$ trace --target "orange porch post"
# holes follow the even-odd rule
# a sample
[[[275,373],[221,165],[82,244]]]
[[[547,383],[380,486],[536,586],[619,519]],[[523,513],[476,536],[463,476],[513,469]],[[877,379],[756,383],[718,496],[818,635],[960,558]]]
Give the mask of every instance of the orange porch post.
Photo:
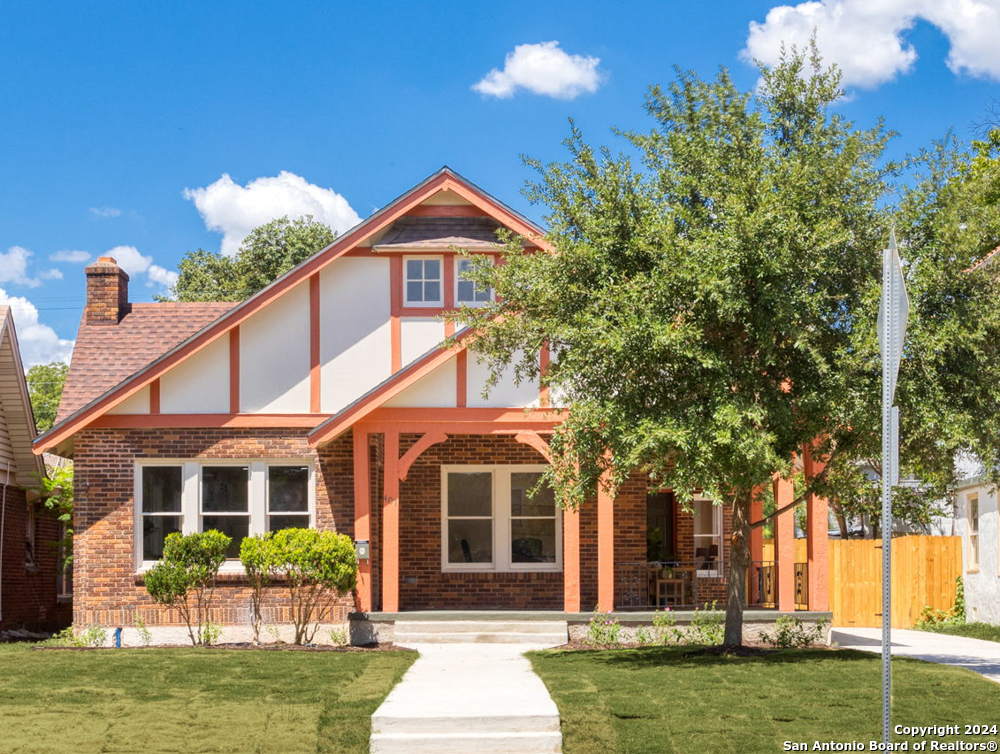
[[[398,612],[399,608],[399,435],[397,431],[385,431],[384,464],[383,532],[382,539],[382,610],[386,612]]]
[[[564,612],[580,612],[581,608],[580,559],[580,515],[578,509],[572,508],[566,508],[563,512],[563,564],[564,586]]]
[[[763,560],[763,527],[751,528],[749,544],[751,562]],[[751,500],[750,517],[751,523],[758,521],[763,517],[763,506],[761,497],[766,487],[762,486],[754,489]]]
[[[775,557],[777,568],[778,592],[778,610],[783,611],[795,611],[795,587],[794,574],[795,552],[794,521],[795,509],[789,509],[774,518],[775,539]],[[776,509],[782,508],[794,500],[794,485],[792,481],[776,477],[774,481],[774,493]]]
[[[369,560],[359,561],[356,587],[357,609],[362,612],[372,611],[371,544],[371,531],[368,433],[361,430],[356,426],[353,430],[354,508],[354,540],[369,542]]]
[[[829,550],[828,527],[828,499],[809,494],[807,501],[807,543],[809,610],[829,611]],[[811,449],[807,447],[804,451],[804,471],[807,481],[822,471],[826,464],[814,458]]]
[[[614,610],[614,499],[606,490],[604,485],[608,481],[609,473],[605,472],[598,484],[597,497],[598,581],[598,609],[602,612],[610,612]]]

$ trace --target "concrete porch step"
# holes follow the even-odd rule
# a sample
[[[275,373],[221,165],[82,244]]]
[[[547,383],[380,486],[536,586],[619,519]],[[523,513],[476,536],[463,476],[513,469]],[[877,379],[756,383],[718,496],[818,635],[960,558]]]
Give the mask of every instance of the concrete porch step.
[[[394,627],[394,641],[397,645],[420,644],[487,643],[523,644],[542,647],[557,646],[566,643],[568,636],[567,622],[554,621],[408,621],[396,620]]]
[[[468,754],[472,752],[479,754],[559,754],[561,750],[561,733],[548,733],[444,734],[373,734],[370,743],[370,754]]]

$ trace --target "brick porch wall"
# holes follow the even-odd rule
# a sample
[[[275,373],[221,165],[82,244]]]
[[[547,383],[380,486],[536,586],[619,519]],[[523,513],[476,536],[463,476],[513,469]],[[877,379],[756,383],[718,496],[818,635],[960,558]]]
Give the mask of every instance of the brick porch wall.
[[[134,462],[139,459],[282,459],[317,462],[316,525],[353,536],[354,507],[352,441],[350,432],[319,451],[308,448],[305,430],[231,428],[223,429],[86,429],[77,436],[75,457],[76,483],[74,605],[73,620],[76,625],[132,626],[136,611],[149,626],[181,624],[180,614],[152,602],[134,568]],[[456,436],[423,452],[400,487],[400,609],[563,609],[563,573],[442,573],[441,568],[441,464],[542,464],[537,452],[506,435]],[[646,560],[646,479],[637,473],[623,485],[615,502],[615,548],[617,563]],[[376,609],[380,609],[383,466],[381,437],[370,449],[373,596]],[[581,608],[589,612],[597,600],[597,552],[596,505],[590,500],[581,510]],[[242,576],[222,576],[210,620],[222,624],[248,624],[250,592]],[[265,623],[280,623],[288,621],[287,590],[277,585],[270,589]],[[678,515],[678,540],[681,557],[692,559],[691,516],[682,512]],[[702,580],[701,600],[725,599],[724,579]],[[331,619],[342,621],[353,607],[352,597],[339,599]],[[724,514],[726,560],[731,530],[731,511]],[[403,435],[400,453],[409,449],[420,435]]]
[[[541,609],[561,610],[563,606],[563,572],[473,573],[441,572],[441,464],[541,464],[545,460],[533,449],[504,435],[462,435],[431,447],[414,463],[400,489],[400,606],[402,610],[431,609]],[[646,547],[646,479],[641,475],[634,475],[621,489],[615,503],[615,538],[616,562],[644,560]],[[597,603],[597,551],[596,504],[591,500],[581,510],[581,608],[589,611]],[[401,454],[413,445],[420,435],[404,435],[401,439]]]
[[[179,612],[153,603],[136,573],[133,541],[134,519],[134,461],[142,459],[284,459],[316,463],[316,526],[353,534],[353,476],[352,441],[349,433],[317,452],[307,446],[305,430],[228,428],[224,429],[86,429],[77,436],[75,446],[75,557],[73,622],[78,626],[132,626],[136,611],[149,626],[181,624]],[[209,621],[224,624],[248,624],[250,591],[242,577],[222,575]],[[279,586],[271,587],[264,618],[266,623],[288,622],[287,589]],[[342,622],[354,604],[351,596],[338,600],[331,619]]]

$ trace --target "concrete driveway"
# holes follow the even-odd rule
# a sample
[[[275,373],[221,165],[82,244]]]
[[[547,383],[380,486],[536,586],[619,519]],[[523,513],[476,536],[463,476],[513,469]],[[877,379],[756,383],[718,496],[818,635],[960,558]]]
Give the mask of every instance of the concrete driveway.
[[[892,655],[912,657],[924,660],[966,668],[1000,684],[1000,643],[950,635],[905,629],[892,629]],[[846,649],[854,649],[881,653],[881,628],[833,628],[831,632],[831,643]]]

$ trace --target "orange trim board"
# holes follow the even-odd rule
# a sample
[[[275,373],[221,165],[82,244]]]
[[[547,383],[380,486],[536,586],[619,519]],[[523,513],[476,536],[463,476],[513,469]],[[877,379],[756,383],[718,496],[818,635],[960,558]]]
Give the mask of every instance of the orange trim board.
[[[269,427],[314,428],[330,417],[328,414],[133,414],[106,414],[92,421],[89,426],[97,428],[198,428],[230,427]]]
[[[545,244],[540,238],[542,231],[480,191],[449,169],[443,169],[337,239],[329,246],[304,262],[197,333],[45,434],[35,440],[34,449],[39,452],[53,448],[74,435],[77,431],[148,385],[178,363],[196,353],[264,308],[272,301],[294,288],[322,269],[438,192],[450,190],[491,215],[515,232],[530,239],[539,246]]]
[[[409,366],[406,370],[398,372],[359,400],[336,415],[329,421],[318,427],[309,437],[309,446],[316,447],[335,438],[351,426],[362,419],[369,413],[419,380],[456,355],[457,350],[466,348],[460,342],[472,336],[472,330],[465,330],[457,336],[459,343],[451,349],[433,351]]]

